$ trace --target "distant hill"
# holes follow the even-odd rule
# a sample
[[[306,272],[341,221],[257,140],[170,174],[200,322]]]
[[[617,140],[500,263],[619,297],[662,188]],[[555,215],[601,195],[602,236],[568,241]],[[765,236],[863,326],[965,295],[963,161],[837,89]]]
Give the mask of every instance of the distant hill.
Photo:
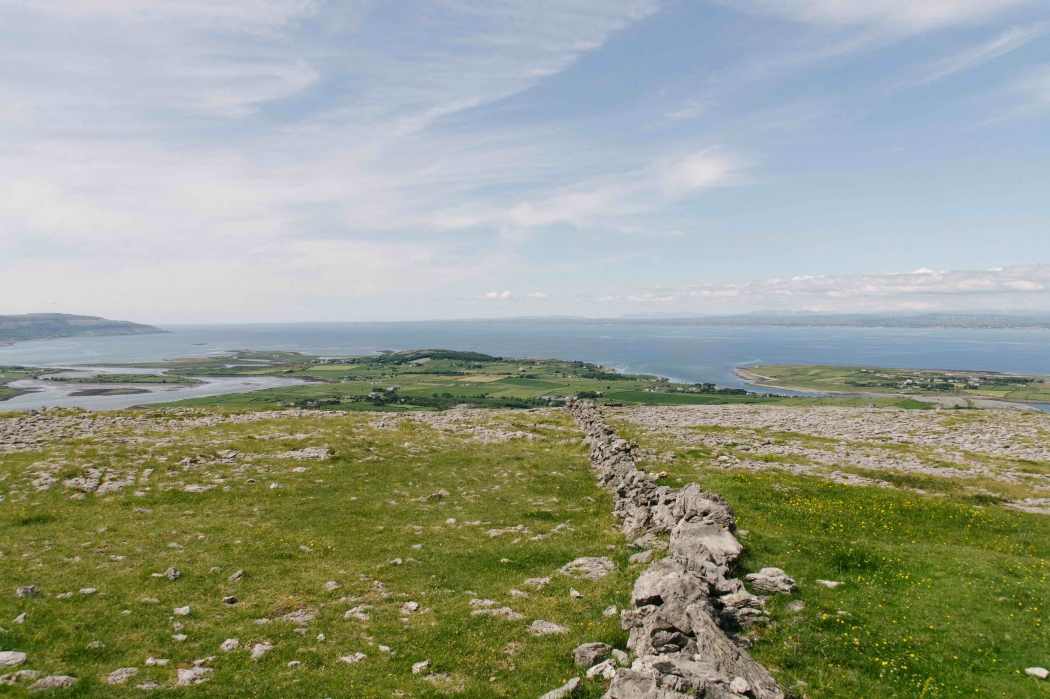
[[[31,340],[78,336],[99,336],[151,334],[169,332],[152,326],[123,321],[110,320],[99,317],[52,313],[0,316],[0,344]]]

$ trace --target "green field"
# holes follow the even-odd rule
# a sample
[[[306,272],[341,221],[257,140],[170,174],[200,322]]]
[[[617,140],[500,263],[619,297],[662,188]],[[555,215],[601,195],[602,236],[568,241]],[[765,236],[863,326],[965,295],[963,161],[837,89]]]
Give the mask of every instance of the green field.
[[[536,696],[574,675],[570,650],[583,641],[603,640],[624,647],[625,633],[601,610],[626,602],[636,573],[626,562],[630,551],[614,526],[609,495],[596,486],[573,424],[561,411],[504,413],[472,410],[461,422],[372,424],[377,416],[362,413],[310,414],[300,418],[272,412],[246,423],[213,413],[185,412],[92,419],[91,436],[50,440],[42,450],[0,454],[0,577],[6,585],[0,603],[3,648],[29,653],[22,669],[75,676],[79,682],[62,696],[105,697],[142,695],[136,685],[155,681],[170,696],[232,697],[442,696],[442,683],[464,687],[464,697]],[[101,465],[127,486],[73,500],[63,482]],[[597,581],[559,576],[557,569],[579,556],[609,556],[621,571]],[[176,670],[208,657],[205,666],[214,670],[205,684],[176,689]],[[473,614],[472,599],[491,600],[525,616],[517,620]],[[324,445],[333,453],[328,460],[281,459],[282,452]],[[527,629],[538,618],[568,627],[566,634],[536,637]],[[125,666],[139,669],[125,684],[111,687],[101,679]],[[438,684],[411,673],[411,664],[430,659]],[[44,491],[31,483],[48,463],[56,480]],[[280,620],[298,609],[317,615],[299,624]],[[274,646],[264,657],[251,659],[251,647],[265,641]],[[16,598],[15,587],[37,585],[37,597]],[[7,696],[30,696],[22,683],[4,689]],[[589,681],[580,696],[598,697],[603,688]],[[475,428],[514,435],[475,439]],[[153,575],[171,567],[183,574],[175,581]],[[236,637],[240,649],[223,653],[219,644]],[[544,588],[529,587],[526,578],[551,578]],[[345,614],[363,604],[368,621]],[[357,652],[368,657],[352,665],[340,660]],[[171,660],[165,667],[145,664],[149,657]],[[190,483],[210,487],[205,492],[184,492]],[[490,529],[524,527],[492,537]],[[227,580],[237,569],[245,572],[237,582]],[[188,605],[185,617],[172,611]]]
[[[1038,376],[1019,376],[989,372],[920,370],[849,366],[775,365],[759,365],[743,369],[740,374],[755,376],[754,384],[758,386],[837,393],[876,394],[897,394],[932,397],[952,397],[964,400],[986,398],[1020,402],[1050,402],[1050,379]]]
[[[778,595],[771,600],[773,623],[756,634],[753,657],[773,671],[780,684],[812,699],[839,697],[1007,697],[1015,699],[1050,697],[1050,684],[1025,675],[1025,667],[1050,665],[1050,641],[1046,603],[1050,596],[1050,516],[1007,510],[1000,499],[975,490],[969,481],[882,471],[855,471],[925,492],[839,484],[815,477],[790,475],[773,461],[760,473],[718,468],[717,454],[762,459],[728,445],[717,449],[690,446],[660,430],[649,431],[628,420],[615,421],[617,434],[637,440],[642,448],[676,455],[658,464],[670,486],[694,481],[723,494],[735,508],[746,549],[737,569],[741,575],[768,566],[783,568],[799,582],[799,592],[791,598]],[[714,427],[692,428],[722,441],[787,443],[815,439],[801,432]],[[969,411],[965,414],[1008,424],[1010,413],[989,418],[990,411]],[[968,421],[946,415],[940,424],[964,429]],[[806,602],[803,611],[792,612],[787,603],[800,598]],[[816,583],[817,579],[843,582],[833,590]],[[1031,420],[1050,429],[1050,419],[1035,414]]]
[[[313,408],[398,411],[447,409],[461,404],[497,408],[529,408],[559,404],[567,396],[580,394],[603,402],[649,404],[701,404],[744,401],[761,402],[772,400],[768,396],[706,385],[675,384],[655,376],[620,374],[588,362],[530,358],[522,359],[493,357],[476,353],[441,350],[416,350],[382,355],[331,359],[279,352],[238,352],[231,356],[202,360],[184,360],[139,366],[165,369],[166,376],[275,376],[308,381],[306,385],[270,389],[249,393],[194,399],[168,404],[174,406],[241,408],[255,409],[291,406]]]

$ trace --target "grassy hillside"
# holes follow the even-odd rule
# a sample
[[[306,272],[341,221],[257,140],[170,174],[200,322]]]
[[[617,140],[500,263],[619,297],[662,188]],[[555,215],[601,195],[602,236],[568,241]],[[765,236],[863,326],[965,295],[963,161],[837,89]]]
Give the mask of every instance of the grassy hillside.
[[[171,695],[209,697],[442,696],[442,689],[461,686],[465,697],[536,696],[574,675],[570,651],[581,642],[600,640],[624,646],[618,619],[603,617],[605,607],[625,604],[633,581],[626,543],[613,527],[609,497],[595,485],[573,424],[560,412],[424,414],[432,419],[383,422],[373,414],[274,413],[249,417],[187,411],[138,416],[55,419],[48,428],[67,436],[48,440],[41,450],[0,454],[0,556],[2,647],[28,653],[24,668],[79,678],[67,697],[141,696],[137,684],[157,683]],[[572,579],[556,570],[579,556],[611,556],[620,571],[600,580]],[[90,475],[98,467],[119,487],[99,488],[75,500],[63,481]],[[207,657],[208,681],[191,689],[174,689],[177,671]],[[485,608],[470,600],[490,600],[523,616],[519,620],[471,613]],[[564,625],[567,633],[536,637],[528,628],[536,618]],[[328,448],[331,458],[297,460],[280,454],[309,447]],[[102,678],[126,666],[139,670],[121,686],[109,686]],[[36,597],[16,598],[15,587],[33,585],[41,591]],[[29,696],[24,683],[5,688],[6,696]],[[413,675],[411,665],[430,659],[431,672]],[[253,660],[251,649],[264,641],[274,648]],[[581,696],[598,697],[602,687],[590,681]],[[298,610],[317,616],[297,621],[281,620]],[[177,580],[154,576],[172,567],[182,574]],[[239,639],[237,651],[219,650],[229,638]],[[551,578],[545,587],[529,586],[528,578]],[[368,657],[352,664],[340,660],[358,653]],[[163,666],[146,664],[150,657],[170,660]]]
[[[29,340],[92,335],[126,335],[149,334],[167,332],[156,327],[124,321],[115,321],[98,317],[51,313],[46,314],[0,315],[0,344]]]
[[[754,381],[756,385],[827,392],[874,394],[898,394],[933,397],[955,397],[963,399],[988,398],[1021,402],[1050,402],[1050,381],[1047,377],[1010,375],[992,372],[895,369],[875,367],[788,365],[761,365],[741,370],[741,375]]]
[[[0,419],[0,572],[8,591],[0,597],[1,649],[28,653],[23,669],[78,678],[64,697],[140,696],[138,685],[162,687],[171,696],[260,697],[535,697],[579,674],[569,651],[581,642],[602,640],[623,649],[627,636],[603,610],[625,607],[640,567],[628,562],[633,550],[614,526],[609,495],[596,486],[576,427],[560,410],[383,413],[287,410],[251,413],[196,409],[95,413],[59,411]],[[751,630],[754,657],[772,670],[783,686],[810,699],[1050,696],[1050,686],[1022,673],[1050,658],[1044,603],[1050,594],[1047,566],[1048,515],[1006,509],[1007,501],[1036,493],[1050,467],[1045,447],[1050,417],[994,411],[907,411],[726,405],[613,409],[614,424],[669,486],[695,481],[724,494],[735,509],[746,550],[737,574],[778,566],[798,580],[799,593],[769,599],[770,626]],[[609,556],[618,570],[600,581],[565,577],[557,569],[580,556]],[[566,633],[536,637],[528,628],[537,619],[568,628]],[[189,673],[197,661],[206,682],[177,687],[178,670]],[[138,669],[124,684],[110,686],[106,678],[121,668]],[[605,683],[588,679],[579,697],[601,697]],[[30,696],[27,680],[3,688],[9,697]],[[512,619],[473,612],[505,607],[523,617]],[[14,589],[31,584],[40,594],[18,598]],[[411,665],[426,660],[431,667],[415,675]],[[546,586],[529,585],[529,578],[551,578]],[[819,579],[844,583],[830,590]]]
[[[728,406],[716,413],[621,410],[615,426],[619,434],[637,440],[643,452],[654,454],[670,485],[695,481],[724,495],[734,506],[746,548],[740,574],[771,566],[783,568],[799,582],[797,598],[774,596],[771,626],[757,633],[752,655],[775,673],[782,685],[812,699],[839,697],[917,698],[991,696],[1018,699],[1050,696],[1050,684],[1023,674],[1026,667],[1050,665],[1046,601],[1050,596],[1050,500],[1044,501],[1044,514],[1004,508],[1008,499],[1044,495],[1049,462],[1030,454],[1012,458],[998,455],[988,444],[995,441],[1041,450],[1050,432],[1050,416],[994,411],[899,413],[880,411],[786,411],[782,408],[738,411]],[[955,460],[952,446],[970,448],[973,435],[989,435],[962,460]],[[878,430],[884,424],[902,439],[880,444]],[[800,599],[805,607],[795,612],[787,605]],[[937,435],[936,444],[922,445],[926,435]],[[841,582],[832,590],[818,580]],[[966,470],[988,469],[982,478]]]

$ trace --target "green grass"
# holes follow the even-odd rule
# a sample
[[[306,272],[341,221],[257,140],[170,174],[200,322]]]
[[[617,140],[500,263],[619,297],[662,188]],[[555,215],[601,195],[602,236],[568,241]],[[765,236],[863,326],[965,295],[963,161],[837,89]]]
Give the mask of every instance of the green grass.
[[[393,430],[372,430],[373,415],[264,420],[247,424],[224,423],[176,432],[139,426],[118,430],[121,441],[69,440],[48,444],[41,453],[1,454],[0,557],[2,645],[29,653],[27,668],[77,676],[80,681],[64,697],[140,696],[135,684],[152,680],[166,685],[165,696],[230,697],[388,697],[396,690],[414,698],[440,695],[409,668],[423,658],[466,683],[465,697],[537,696],[574,675],[570,650],[581,642],[603,640],[623,647],[626,639],[616,619],[603,619],[602,608],[625,604],[638,571],[627,570],[628,548],[614,526],[610,496],[596,486],[574,428],[563,413],[483,413],[479,419],[505,429],[529,431],[541,438],[486,444],[412,423]],[[148,480],[108,496],[72,500],[59,483],[43,493],[26,486],[26,470],[43,459],[62,465],[59,479],[79,474],[82,464],[157,470]],[[554,574],[557,568],[583,555],[609,555],[622,571],[601,581],[573,580]],[[175,669],[210,655],[215,673],[210,682],[191,688],[172,688]],[[491,598],[526,615],[524,622],[471,616],[470,598]],[[177,462],[187,455],[209,455],[228,448],[256,458],[183,470]],[[328,462],[273,459],[275,453],[324,443],[336,453]],[[486,536],[485,530],[522,524],[538,535],[562,523],[575,530],[532,542],[527,535]],[[288,622],[253,623],[300,608],[319,612],[303,636]],[[538,617],[571,627],[565,636],[535,638],[526,626]],[[218,476],[226,482],[203,494],[161,489],[164,482],[213,483]],[[123,687],[108,687],[99,678],[120,667],[139,667],[139,673]],[[520,598],[508,594],[528,577],[553,577],[550,586]],[[360,603],[372,604],[371,621],[343,620],[344,611]],[[253,662],[245,646],[265,638],[276,648]],[[399,620],[399,606],[411,599],[430,611]],[[98,596],[57,599],[57,593],[97,587]],[[177,582],[150,576],[171,565],[184,573]],[[17,599],[15,586],[39,585],[40,597]],[[228,637],[239,637],[242,650],[223,654],[217,646]],[[338,659],[354,652],[367,653],[368,660],[349,666]],[[413,502],[442,488],[452,494],[440,500]],[[588,681],[581,696],[599,697],[603,687]],[[172,659],[168,667],[146,667],[149,656]],[[174,622],[184,623],[185,642],[173,642]],[[230,584],[227,575],[244,568],[244,579]],[[173,617],[172,609],[188,604],[188,617]],[[380,597],[372,580],[382,581],[390,596]],[[585,594],[581,601],[569,598],[570,585]],[[6,696],[29,696],[24,688],[12,687]],[[329,579],[341,583],[338,592],[323,589]],[[231,608],[221,598],[232,593],[239,601]],[[504,652],[511,642],[521,645],[513,656]],[[303,661],[296,671],[285,667],[290,660]],[[106,644],[102,650],[87,649],[94,640]],[[25,624],[8,623],[25,611]]]
[[[967,371],[949,371],[850,366],[786,365],[760,365],[744,370],[768,378],[755,383],[763,386],[843,393],[881,394],[885,393],[964,398],[990,398],[1014,401],[1050,402],[1050,380],[1045,377],[1006,375],[993,372]]]
[[[1050,597],[1048,570],[1050,518],[1008,510],[970,496],[924,497],[908,492],[848,486],[771,471],[753,474],[701,468],[686,455],[673,466],[660,465],[671,472],[666,482],[676,485],[694,480],[724,495],[734,507],[747,549],[736,570],[741,575],[769,566],[781,567],[797,579],[806,608],[798,614],[785,609],[789,598],[777,595],[771,602],[773,624],[756,634],[759,640],[751,654],[773,671],[781,684],[813,699],[840,697],[912,698],[982,696],[1021,698],[1050,696],[1050,686],[1022,674],[1025,667],[1047,664],[1050,653],[1046,602]],[[817,579],[843,581],[834,591],[815,583]]]

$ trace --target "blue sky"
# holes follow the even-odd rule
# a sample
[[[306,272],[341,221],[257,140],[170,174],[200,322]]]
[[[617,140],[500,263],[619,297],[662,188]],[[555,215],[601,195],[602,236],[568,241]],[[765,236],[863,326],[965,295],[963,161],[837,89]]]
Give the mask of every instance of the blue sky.
[[[845,311],[1050,308],[1050,6],[1037,0],[579,0],[386,2],[297,0],[0,0],[0,312],[84,312],[153,322],[413,319],[568,314],[611,316],[643,312],[723,313],[764,309]]]

